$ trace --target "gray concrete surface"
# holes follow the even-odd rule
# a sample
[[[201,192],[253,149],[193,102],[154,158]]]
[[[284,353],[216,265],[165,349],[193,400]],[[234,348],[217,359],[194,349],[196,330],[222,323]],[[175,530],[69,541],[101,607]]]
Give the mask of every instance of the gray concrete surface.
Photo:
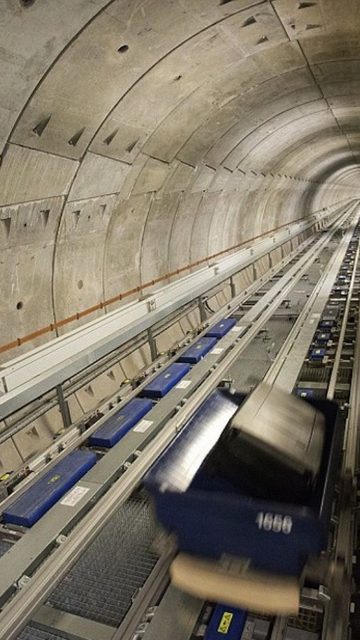
[[[0,346],[127,290],[296,219],[359,196],[360,90],[359,0],[227,0],[33,0],[0,0],[0,283]],[[74,416],[94,405],[113,388],[114,378],[107,376],[71,400]],[[149,361],[148,349],[128,357],[117,370],[115,380],[133,375]],[[161,336],[161,348],[166,348],[198,321],[195,317],[184,318],[172,334]],[[0,356],[1,363],[54,336],[48,333]],[[49,425],[32,425],[50,438],[59,425],[56,414]],[[36,433],[30,431],[31,447],[17,443],[23,457],[36,448]],[[61,329],[66,331],[104,312],[106,308]],[[252,281],[251,271],[243,273],[237,285]],[[228,291],[212,301],[216,307],[225,302]],[[263,259],[256,269],[263,274],[269,263]],[[12,449],[10,456],[15,460],[19,451]]]
[[[288,0],[165,0],[60,0],[54,4],[51,0],[1,0],[0,109],[1,116],[0,221],[1,262],[0,343],[7,342],[134,286],[291,220],[358,194],[360,46],[358,40],[360,19],[357,0],[317,0],[311,3]],[[46,339],[46,335],[18,351]]]

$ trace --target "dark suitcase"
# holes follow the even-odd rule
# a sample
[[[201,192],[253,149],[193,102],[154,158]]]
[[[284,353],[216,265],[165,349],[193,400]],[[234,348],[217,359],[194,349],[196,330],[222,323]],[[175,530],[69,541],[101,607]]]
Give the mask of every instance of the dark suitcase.
[[[238,410],[232,419],[206,461],[206,469],[213,473],[222,475],[236,487],[252,496],[292,502],[302,502],[314,486],[321,464],[324,440],[324,415],[309,404],[265,383],[261,383]]]

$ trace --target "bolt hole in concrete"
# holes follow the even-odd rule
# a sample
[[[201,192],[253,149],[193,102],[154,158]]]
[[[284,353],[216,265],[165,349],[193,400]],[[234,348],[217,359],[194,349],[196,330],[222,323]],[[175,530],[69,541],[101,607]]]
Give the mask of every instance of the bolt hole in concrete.
[[[35,0],[20,0],[20,5],[21,5],[26,8],[29,7],[35,3]]]
[[[129,47],[129,46],[125,44],[125,45],[120,46],[118,50],[119,53],[124,53],[128,51]]]
[[[23,302],[19,301],[16,305],[16,309],[19,310],[21,310],[23,307]]]
[[[78,282],[78,289],[82,289],[83,287],[83,282],[84,281],[80,280]]]

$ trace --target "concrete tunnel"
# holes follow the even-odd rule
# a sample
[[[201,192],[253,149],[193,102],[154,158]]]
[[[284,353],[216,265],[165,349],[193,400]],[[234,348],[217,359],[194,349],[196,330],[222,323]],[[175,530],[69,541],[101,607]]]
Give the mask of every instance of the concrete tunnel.
[[[159,278],[158,286],[180,277],[274,229],[326,209],[330,211],[360,196],[360,45],[359,41],[360,9],[356,0],[0,0],[0,131],[1,153],[0,184],[1,299],[0,304],[0,340],[2,364],[121,305],[118,295],[129,291],[126,302],[137,297],[136,287]],[[74,421],[151,362],[149,347],[145,343],[68,399]],[[0,472],[14,467],[48,445],[62,424],[58,410],[54,408],[0,446]],[[167,349],[201,321],[195,307],[178,318],[157,337],[159,351]],[[229,282],[211,298],[212,308],[218,309],[229,297]],[[238,277],[242,287],[253,277],[248,269]],[[267,259],[258,263],[258,274],[270,267]],[[11,417],[0,424],[1,431],[11,425]]]

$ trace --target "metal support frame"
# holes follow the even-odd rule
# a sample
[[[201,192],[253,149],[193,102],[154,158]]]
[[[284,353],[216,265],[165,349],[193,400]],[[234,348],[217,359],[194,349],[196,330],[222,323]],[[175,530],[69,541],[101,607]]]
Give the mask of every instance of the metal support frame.
[[[100,418],[84,432],[82,419],[68,430],[43,452],[32,460],[27,462],[27,467],[35,473],[25,479],[21,484],[16,487],[16,493],[21,492],[24,488],[28,488],[34,482],[45,463],[48,470],[56,463],[76,447],[81,446],[84,441],[126,402],[133,398],[158,373],[158,369],[154,370],[151,365],[148,370],[144,381],[133,390],[130,385],[123,388],[120,396],[118,391],[114,397],[109,399],[97,409],[104,417]],[[303,251],[311,246],[313,240],[307,239],[297,250],[287,256],[271,270],[257,280],[240,293],[229,303],[225,307],[214,313],[207,325],[201,333],[196,333],[196,339],[205,335],[209,328],[228,315],[234,313],[241,303],[250,298],[273,279],[277,278],[279,272],[284,270]],[[183,351],[189,347],[189,340],[187,336],[184,340],[181,348],[176,355],[160,363],[168,365],[175,361]],[[6,438],[11,437],[17,430],[17,425],[6,431]],[[2,503],[2,508],[12,500],[11,496]],[[2,441],[2,434],[0,434],[0,445]]]
[[[61,385],[57,385],[56,390],[57,398],[60,411],[64,427],[66,428],[70,426],[72,422],[70,410],[68,402],[65,400],[63,390]]]
[[[333,285],[351,239],[352,235],[351,229],[342,238],[336,251],[331,258],[328,268],[324,272],[319,280],[280,351],[275,366],[271,368],[264,378],[270,384],[275,384],[285,390],[290,392],[295,384],[316,329],[318,322],[325,307]]]
[[[150,327],[147,331],[148,342],[150,350],[151,360],[154,361],[156,360],[159,354],[158,353],[156,339],[155,339],[151,328]]]
[[[256,280],[258,276],[257,275],[257,270],[255,262],[252,265],[252,277],[254,282]]]
[[[200,317],[200,322],[203,323],[207,320],[207,315],[203,297],[201,295],[198,299],[198,306]]]
[[[342,352],[345,338],[346,330],[352,298],[358,266],[360,250],[360,244],[358,244],[354,264],[353,271],[349,287],[346,304],[343,316],[342,324],[338,341],[338,344],[336,352],[328,388],[327,395],[327,399],[333,399],[335,394],[336,386],[340,365]]]

